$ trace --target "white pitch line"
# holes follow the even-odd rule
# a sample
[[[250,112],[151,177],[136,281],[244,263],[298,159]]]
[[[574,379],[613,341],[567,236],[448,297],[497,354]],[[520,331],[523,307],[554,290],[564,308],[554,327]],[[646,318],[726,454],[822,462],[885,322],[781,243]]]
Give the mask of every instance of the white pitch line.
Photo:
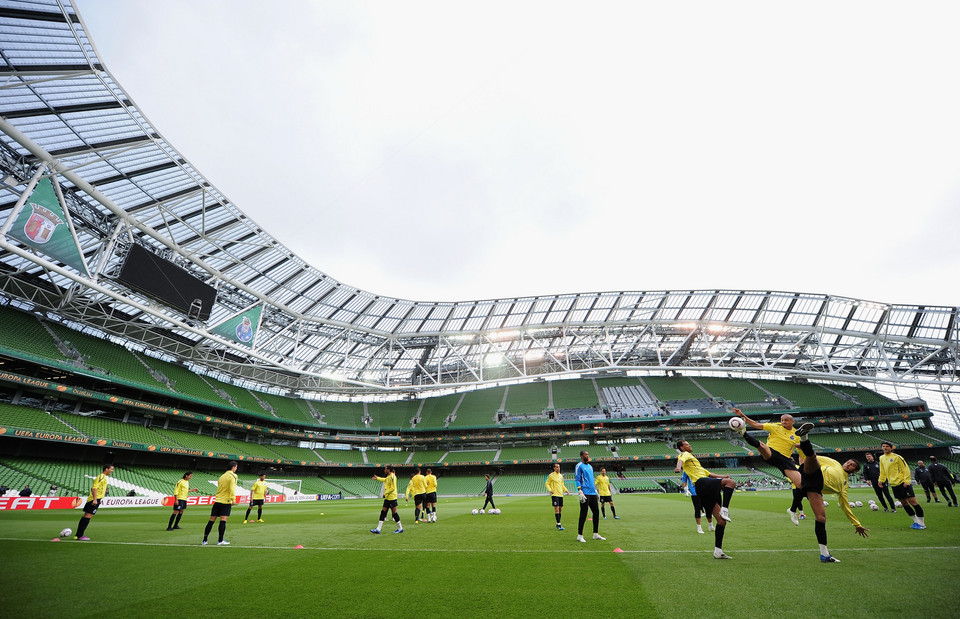
[[[585,549],[580,550],[554,549],[478,549],[432,548],[332,547],[318,547],[306,546],[299,549],[288,546],[239,545],[230,543],[230,548],[262,550],[293,550],[379,552],[387,551],[441,553],[452,552],[463,553],[558,554],[581,554],[596,551]],[[960,550],[960,546],[934,546],[932,547],[899,547],[835,548],[831,550],[838,552],[863,552],[909,550]],[[81,544],[183,548],[202,547],[200,543],[186,544],[135,542],[99,541],[90,540]],[[696,550],[641,550],[622,550],[622,554],[694,554],[709,553],[710,549]],[[805,548],[794,549],[738,549],[729,551],[739,554],[748,553],[779,553],[783,552],[806,553],[812,552],[817,549]],[[41,542],[50,542],[45,539],[0,537],[0,541]],[[82,543],[75,540],[64,540],[65,543]],[[211,541],[207,546],[217,546],[216,542]]]

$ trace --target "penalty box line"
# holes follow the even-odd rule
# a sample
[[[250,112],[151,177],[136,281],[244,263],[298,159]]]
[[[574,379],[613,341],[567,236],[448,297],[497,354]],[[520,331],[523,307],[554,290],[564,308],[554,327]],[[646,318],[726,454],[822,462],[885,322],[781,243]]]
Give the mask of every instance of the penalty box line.
[[[306,546],[299,548],[287,546],[245,545],[229,544],[230,548],[262,550],[307,550],[322,551],[387,552],[391,551],[404,552],[444,553],[450,552],[483,554],[488,553],[533,554],[580,554],[597,552],[585,548],[581,550],[567,549],[485,549],[429,548],[338,547]],[[65,544],[134,546],[149,547],[188,548],[202,547],[200,543],[186,544],[143,542],[99,541],[92,540],[83,542],[69,539],[64,541]],[[960,550],[960,546],[906,546],[908,547],[835,548],[831,551],[842,552],[903,551],[928,550]],[[623,549],[622,554],[701,554],[710,551],[702,549],[665,549],[661,550]],[[812,552],[811,548],[796,548],[792,549],[730,549],[737,554],[754,553],[779,553],[783,552],[806,553]],[[39,542],[50,543],[47,539],[0,537],[0,541]],[[210,542],[207,546],[217,546],[216,542]]]

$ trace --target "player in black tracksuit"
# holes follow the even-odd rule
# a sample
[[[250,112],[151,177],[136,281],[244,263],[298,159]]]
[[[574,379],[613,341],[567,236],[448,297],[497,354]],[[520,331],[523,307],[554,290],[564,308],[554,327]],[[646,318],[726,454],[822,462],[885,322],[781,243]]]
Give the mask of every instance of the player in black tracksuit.
[[[952,486],[952,481],[950,471],[943,465],[938,462],[935,456],[930,456],[931,464],[928,468],[930,472],[933,482],[936,483],[944,497],[947,498],[948,506],[957,506],[957,499]]]
[[[884,511],[888,512],[887,501],[889,505],[893,512],[897,511],[889,489],[889,485],[885,483],[881,485],[879,482],[880,470],[879,462],[876,461],[872,453],[866,453],[865,456],[866,461],[863,470],[863,476],[871,485],[880,501]]]
[[[931,492],[936,503],[940,502],[929,470],[924,464],[922,460],[920,460],[917,467],[914,472],[914,477],[916,481],[924,490],[926,497],[926,502],[929,503],[931,499]]]
[[[480,494],[486,494],[485,501],[481,509],[486,509],[487,505],[489,504],[491,508],[495,509],[495,506],[493,498],[493,484],[491,480],[489,475],[485,475],[486,483],[485,491]]]

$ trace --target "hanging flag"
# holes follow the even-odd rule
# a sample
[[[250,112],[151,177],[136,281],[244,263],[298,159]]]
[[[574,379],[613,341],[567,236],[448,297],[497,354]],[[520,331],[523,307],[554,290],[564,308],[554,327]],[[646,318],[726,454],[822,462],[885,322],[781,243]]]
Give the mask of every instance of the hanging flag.
[[[240,312],[220,323],[210,328],[210,332],[243,345],[253,348],[256,333],[259,328],[262,313],[263,305],[257,304]]]
[[[69,223],[69,216],[59,202],[51,180],[45,178],[40,180],[8,232],[8,236],[73,268],[85,275],[89,274],[78,243]]]

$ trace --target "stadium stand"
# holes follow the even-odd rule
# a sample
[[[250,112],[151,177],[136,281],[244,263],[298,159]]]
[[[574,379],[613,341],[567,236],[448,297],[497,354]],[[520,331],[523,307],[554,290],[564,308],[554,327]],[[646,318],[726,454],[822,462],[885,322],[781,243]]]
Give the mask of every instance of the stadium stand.
[[[706,393],[689,378],[685,377],[651,377],[640,378],[640,382],[661,402],[672,400],[696,400],[708,397]]]
[[[496,387],[494,388],[472,391],[465,394],[457,410],[455,419],[450,423],[450,427],[477,427],[494,425],[496,412],[501,410],[506,387]]]
[[[420,451],[418,450],[412,454],[412,458],[408,461],[411,465],[419,463],[428,464],[437,463],[441,462],[447,452],[446,450],[427,451],[429,450]]]
[[[753,379],[753,383],[770,393],[774,397],[779,396],[784,398],[797,408],[809,410],[826,409],[840,409],[850,407],[851,402],[839,397],[823,386],[813,383],[796,383],[788,381],[761,379]]]
[[[175,444],[165,437],[140,424],[134,423],[127,423],[97,416],[86,416],[74,414],[59,413],[56,416],[85,435],[92,438],[100,438],[124,441],[149,445],[158,445],[175,446]]]
[[[417,425],[417,429],[423,429],[444,428],[446,425],[446,420],[455,410],[462,397],[462,394],[455,394],[438,397],[426,398],[422,401],[423,405],[420,411],[420,420]]]
[[[339,402],[330,401],[328,402],[312,402],[313,408],[322,415],[322,425],[338,428],[351,429],[361,429],[366,427],[363,421],[364,407],[362,403]]]
[[[326,462],[345,464],[358,464],[364,462],[363,453],[362,451],[350,449],[315,448],[314,451]]]
[[[0,305],[0,323],[4,324],[0,332],[0,347],[41,362],[55,361],[62,366],[67,359],[57,347],[51,333],[47,331],[33,314],[26,313],[5,305]]]
[[[596,407],[599,402],[599,398],[593,381],[588,379],[579,379],[575,380],[557,380],[549,382],[552,392],[552,402],[554,409],[585,408]]]
[[[78,435],[83,434],[79,430],[67,425],[57,417],[51,414],[33,407],[17,405],[4,402],[0,402],[0,425],[31,430]]]
[[[385,403],[368,403],[366,408],[370,421],[370,428],[392,430],[407,429],[411,428],[411,420],[416,417],[422,401],[418,400],[410,401],[405,401]]]
[[[477,462],[482,462],[494,460],[498,450],[481,450],[477,451],[449,451],[444,459],[444,463]]]
[[[714,398],[725,400],[744,410],[749,410],[752,408],[747,404],[764,402],[769,396],[766,392],[747,380],[710,377],[696,377],[695,382]]]
[[[281,457],[285,459],[296,461],[319,462],[320,458],[313,450],[301,447],[286,445],[271,444],[267,447],[272,451],[276,453]]]
[[[550,447],[535,446],[537,447],[505,447],[501,448],[496,460],[502,461],[525,460],[536,460],[551,459],[552,456]]]
[[[531,384],[512,385],[506,388],[506,399],[504,409],[511,415],[520,416],[539,415],[548,407],[549,397],[549,385],[545,382],[536,382]]]
[[[616,445],[617,449],[616,456],[621,458],[638,456],[641,457],[650,456],[657,457],[668,456],[674,458],[677,456],[677,451],[665,442],[659,441],[646,441],[635,443],[620,443]]]
[[[711,439],[695,438],[690,440],[694,455],[698,456],[705,455],[710,455],[716,453],[734,453],[747,455],[748,451],[742,447],[723,439]]]

